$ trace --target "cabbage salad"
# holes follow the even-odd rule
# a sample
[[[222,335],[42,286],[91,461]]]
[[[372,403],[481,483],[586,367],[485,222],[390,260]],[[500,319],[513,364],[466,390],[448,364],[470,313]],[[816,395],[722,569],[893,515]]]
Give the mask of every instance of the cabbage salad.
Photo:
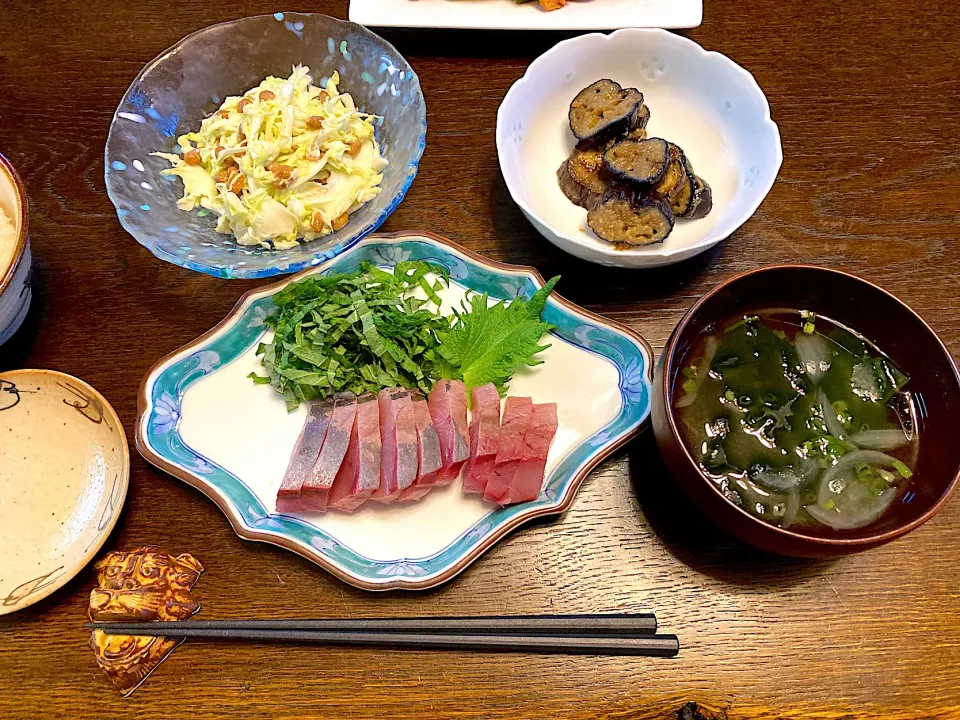
[[[335,231],[346,225],[349,215],[379,194],[387,161],[381,156],[373,125],[374,116],[358,111],[350,95],[338,91],[339,75],[334,72],[324,89],[313,85],[308,67],[297,65],[288,79],[270,77],[240,97],[227,97],[217,112],[202,121],[199,131],[178,136],[179,154],[153,152],[173,165],[161,173],[181,178],[185,191],[177,206],[186,212],[201,207],[218,214],[217,232],[234,235],[239,244],[284,250]]]

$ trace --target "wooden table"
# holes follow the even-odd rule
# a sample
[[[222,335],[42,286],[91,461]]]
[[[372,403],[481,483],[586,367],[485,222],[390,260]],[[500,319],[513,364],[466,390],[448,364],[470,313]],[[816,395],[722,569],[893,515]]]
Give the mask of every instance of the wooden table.
[[[668,718],[689,700],[733,718],[960,718],[960,498],[912,535],[878,550],[832,562],[803,562],[762,556],[716,531],[674,493],[648,433],[592,474],[565,518],[515,533],[448,586],[428,593],[375,595],[348,587],[288,551],[238,540],[217,508],[198,492],[150,467],[135,453],[127,506],[107,549],[151,544],[196,553],[207,569],[196,589],[208,618],[653,610],[684,645],[677,660],[404,652],[186,643],[131,698],[123,701],[98,672],[81,625],[92,580],[89,569],[48,600],[0,622],[0,717],[275,718],[409,717],[414,718]],[[602,269],[568,257],[539,237],[510,199],[499,171],[494,144],[495,113],[500,99],[533,59],[561,38],[546,34],[387,32],[420,75],[429,115],[428,145],[412,190],[383,230],[429,229],[498,260],[536,265],[546,276],[561,273],[563,295],[635,328],[659,350],[683,311],[702,293],[736,272],[774,262],[809,261],[858,273],[896,293],[928,320],[955,354],[960,350],[960,175],[958,10],[955,2],[706,0],[705,21],[687,36],[750,69],[765,90],[782,134],[785,160],[777,183],[753,219],[713,252],[675,268],[642,272]],[[152,362],[218,322],[252,282],[221,281],[156,260],[121,229],[103,186],[103,146],[114,107],[139,67],[183,35],[215,22],[278,9],[252,0],[224,3],[63,0],[57,3],[4,3],[0,19],[0,148],[20,169],[29,191],[36,278],[34,307],[25,328],[0,351],[0,369],[45,366],[81,376],[105,393],[131,432],[139,383]],[[285,7],[346,16],[347,0],[284,3]]]

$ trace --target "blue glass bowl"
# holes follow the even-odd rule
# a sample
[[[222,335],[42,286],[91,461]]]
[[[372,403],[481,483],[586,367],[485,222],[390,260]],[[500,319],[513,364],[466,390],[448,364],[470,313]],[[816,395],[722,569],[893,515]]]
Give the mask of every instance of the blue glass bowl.
[[[105,183],[123,228],[157,257],[180,266],[223,278],[259,278],[297,271],[335,256],[378,228],[403,198],[416,174],[426,137],[426,109],[417,74],[391,44],[359,25],[318,14],[276,13],[217,24],[189,35],[149,63],[131,84],[113,117],[105,150]],[[231,235],[215,233],[216,215],[182,211],[175,206],[183,191],[180,179],[159,174],[170,164],[149,154],[154,151],[175,152],[176,136],[198,128],[203,117],[215,111],[227,95],[238,95],[260,83],[266,75],[287,76],[296,63],[309,66],[315,81],[323,85],[335,70],[341,75],[340,89],[351,94],[360,110],[380,116],[375,133],[388,163],[380,195],[351,215],[347,226],[334,233],[283,252],[236,245]]]

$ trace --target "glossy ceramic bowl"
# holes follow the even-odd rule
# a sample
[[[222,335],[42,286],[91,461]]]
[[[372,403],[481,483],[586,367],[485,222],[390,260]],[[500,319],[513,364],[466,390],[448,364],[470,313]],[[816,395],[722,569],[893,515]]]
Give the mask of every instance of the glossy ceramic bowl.
[[[660,29],[623,29],[608,35],[592,33],[561,42],[532,63],[523,77],[510,88],[498,111],[496,137],[500,166],[511,196],[539,232],[552,243],[575,256],[600,264],[622,267],[657,267],[685,260],[719,243],[752,216],[773,185],[783,159],[779,131],[772,119],[766,97],[751,74],[723,55],[706,51],[691,40]],[[652,114],[647,128],[649,135],[663,137],[681,146],[697,171],[713,188],[713,211],[700,220],[679,220],[665,242],[623,251],[598,238],[586,225],[586,210],[571,203],[559,188],[555,172],[576,146],[567,118],[570,103],[581,89],[603,77],[640,90]]]
[[[669,338],[658,364],[654,384],[653,422],[656,439],[665,462],[676,481],[705,514],[741,540],[776,553],[809,557],[829,557],[871,548],[901,536],[923,524],[940,509],[957,484],[960,473],[960,443],[956,443],[956,426],[960,416],[960,376],[952,356],[931,328],[904,303],[874,284],[845,273],[816,267],[784,265],[763,268],[734,277],[707,294],[687,312]],[[670,400],[686,357],[705,325],[771,307],[806,309],[849,327],[874,342],[906,374],[918,408],[919,454],[911,487],[897,503],[875,523],[834,538],[817,537],[767,524],[728,501],[714,482],[704,475],[681,439]]]
[[[22,324],[28,312],[31,299],[30,273],[31,267],[31,255],[28,234],[28,204],[26,192],[23,184],[12,165],[4,156],[0,154],[0,205],[9,219],[12,221],[17,232],[17,238],[11,260],[7,263],[0,257],[0,345],[8,341]]]
[[[112,407],[95,389],[75,377],[49,370],[16,370],[0,374],[0,487],[3,491],[0,518],[0,616],[35,603],[63,586],[91,561],[106,540],[119,518],[129,483],[129,453],[124,429]]]
[[[189,35],[149,63],[130,85],[113,118],[105,150],[105,183],[123,227],[157,257],[187,268],[224,278],[257,278],[298,271],[335,256],[380,226],[401,201],[415,176],[426,137],[426,109],[417,75],[392,45],[359,25],[318,14],[279,13],[245,18],[212,26]],[[158,150],[174,153],[177,136],[198,128],[203,117],[215,111],[227,95],[238,95],[260,83],[268,75],[287,77],[296,63],[308,66],[316,82],[322,85],[335,70],[341,77],[341,90],[351,94],[360,110],[379,116],[375,133],[388,163],[379,195],[353,214],[344,229],[284,252],[238,246],[230,235],[215,233],[215,215],[180,211],[175,204],[183,192],[180,180],[159,174],[170,164],[149,154]]]

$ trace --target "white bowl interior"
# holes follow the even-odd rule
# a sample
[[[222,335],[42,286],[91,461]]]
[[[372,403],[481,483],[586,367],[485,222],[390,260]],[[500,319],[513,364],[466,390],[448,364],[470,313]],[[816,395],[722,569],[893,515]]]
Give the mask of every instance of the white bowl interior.
[[[770,118],[767,102],[751,75],[722,55],[706,52],[693,42],[661,30],[621,30],[609,36],[592,34],[564,42],[536,60],[505,98],[498,120],[497,137],[502,170],[513,197],[550,240],[581,245],[581,257],[688,257],[719,242],[751,216],[773,183],[781,162],[779,132]],[[651,113],[648,135],[663,137],[681,146],[697,171],[713,188],[714,210],[701,220],[678,220],[672,234],[661,244],[621,252],[597,237],[586,226],[586,211],[570,202],[559,188],[555,172],[576,144],[567,122],[569,104],[580,89],[603,77],[642,91]]]

